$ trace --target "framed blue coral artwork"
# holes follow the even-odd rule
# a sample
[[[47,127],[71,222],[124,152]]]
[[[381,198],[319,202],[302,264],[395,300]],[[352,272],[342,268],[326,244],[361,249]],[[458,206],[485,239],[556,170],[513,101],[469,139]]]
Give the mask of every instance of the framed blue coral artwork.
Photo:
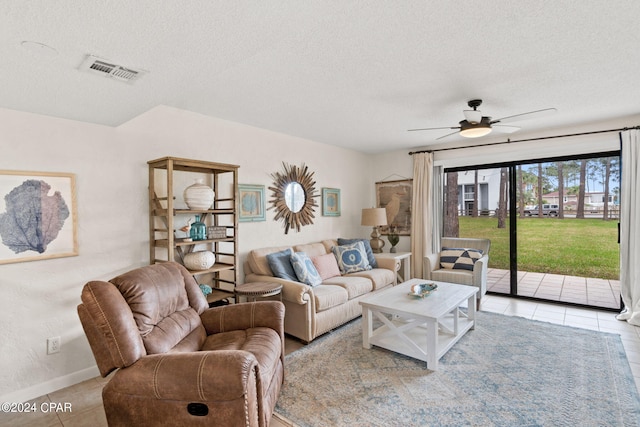
[[[322,216],[341,216],[340,194],[340,190],[333,188],[322,188]]]
[[[66,173],[33,172],[0,170],[0,264],[4,264],[73,256],[78,256],[76,195],[75,190],[75,175]]]
[[[249,222],[264,221],[266,220],[265,211],[265,187],[262,185],[254,185],[238,184],[239,194],[239,216],[238,220],[241,222]]]

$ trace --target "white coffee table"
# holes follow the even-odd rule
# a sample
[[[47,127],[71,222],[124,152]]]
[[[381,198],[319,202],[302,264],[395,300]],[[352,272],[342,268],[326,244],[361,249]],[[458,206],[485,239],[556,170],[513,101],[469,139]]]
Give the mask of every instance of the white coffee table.
[[[425,361],[429,370],[437,370],[439,360],[469,329],[473,329],[475,324],[476,302],[475,294],[479,291],[476,287],[443,282],[428,281],[423,279],[412,279],[359,301],[363,308],[363,347],[369,349],[374,345],[421,360]],[[436,283],[439,287],[429,295],[422,299],[410,296],[411,286],[420,283]],[[373,330],[373,320],[374,316],[384,324],[380,327]],[[467,300],[467,313],[458,308]]]

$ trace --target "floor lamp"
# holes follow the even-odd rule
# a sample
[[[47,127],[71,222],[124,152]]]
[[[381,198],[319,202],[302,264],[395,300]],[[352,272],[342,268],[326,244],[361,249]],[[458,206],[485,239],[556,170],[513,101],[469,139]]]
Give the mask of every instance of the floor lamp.
[[[362,214],[361,225],[366,226],[372,226],[373,230],[370,236],[371,237],[370,244],[374,253],[381,253],[385,242],[380,239],[380,233],[377,227],[387,225],[386,210],[385,208],[366,208],[362,210]]]

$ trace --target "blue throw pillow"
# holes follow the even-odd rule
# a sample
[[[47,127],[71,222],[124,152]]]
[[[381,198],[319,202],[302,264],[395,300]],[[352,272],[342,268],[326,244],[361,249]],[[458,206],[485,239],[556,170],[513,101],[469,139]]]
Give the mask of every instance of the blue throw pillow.
[[[319,285],[322,283],[322,279],[312,261],[305,252],[298,252],[292,254],[290,258],[294,270],[299,281],[306,284],[314,287]]]
[[[369,240],[365,239],[350,239],[338,238],[338,245],[348,245],[353,244],[358,242],[362,242],[364,246],[367,257],[369,263],[372,268],[378,268],[377,260],[375,258]]]
[[[440,254],[440,264],[441,268],[450,269],[455,269],[473,271],[475,262],[482,257],[483,253],[481,250],[466,248],[451,248],[443,247]]]
[[[280,278],[293,281],[298,281],[298,279],[291,263],[291,256],[293,252],[291,248],[282,251],[269,254],[266,256],[268,264],[272,271],[274,276]]]
[[[335,246],[331,248],[337,260],[338,265],[342,274],[352,273],[361,271],[370,270],[372,268],[369,263],[366,254],[363,242],[360,241],[350,245]]]

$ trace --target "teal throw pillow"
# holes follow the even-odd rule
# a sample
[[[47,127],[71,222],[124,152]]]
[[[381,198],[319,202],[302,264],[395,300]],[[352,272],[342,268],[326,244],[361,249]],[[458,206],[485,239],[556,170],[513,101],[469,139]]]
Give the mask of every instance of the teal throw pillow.
[[[293,281],[299,281],[291,263],[291,257],[293,253],[293,249],[289,248],[282,251],[269,254],[266,256],[269,266],[272,271],[274,276],[280,278]]]
[[[322,279],[312,261],[306,253],[302,252],[292,253],[290,258],[293,268],[299,281],[306,284],[314,287],[319,285],[322,283]]]
[[[343,274],[352,273],[362,271],[371,270],[371,265],[369,264],[363,242],[360,241],[353,244],[337,246],[332,247],[332,251],[335,256],[342,275]]]
[[[481,250],[466,248],[451,248],[443,247],[440,254],[440,264],[441,268],[450,269],[455,269],[473,271],[475,262],[482,257],[483,253]]]
[[[378,268],[377,260],[374,256],[371,245],[369,240],[365,239],[359,239],[357,238],[351,239],[337,238],[338,245],[348,245],[353,244],[358,242],[362,242],[364,246],[367,257],[369,263],[372,268]]]

